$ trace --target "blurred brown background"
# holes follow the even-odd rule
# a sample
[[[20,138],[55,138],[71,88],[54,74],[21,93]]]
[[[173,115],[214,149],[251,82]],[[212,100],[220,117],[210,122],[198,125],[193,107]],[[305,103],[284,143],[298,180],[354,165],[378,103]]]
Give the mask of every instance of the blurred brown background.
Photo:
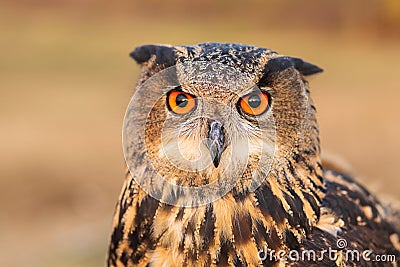
[[[136,45],[152,43],[189,44],[208,41],[239,42],[271,48],[281,53],[301,57],[324,68],[326,73],[311,78],[312,95],[318,108],[323,150],[346,161],[372,191],[379,193],[385,199],[400,200],[398,176],[400,141],[399,109],[400,33],[400,0],[379,0],[291,1],[287,0],[215,1],[108,1],[104,0],[14,1],[0,2],[0,119],[0,266],[103,266],[113,210],[123,179],[124,163],[121,145],[121,127],[125,109],[139,74],[139,68],[127,55]]]

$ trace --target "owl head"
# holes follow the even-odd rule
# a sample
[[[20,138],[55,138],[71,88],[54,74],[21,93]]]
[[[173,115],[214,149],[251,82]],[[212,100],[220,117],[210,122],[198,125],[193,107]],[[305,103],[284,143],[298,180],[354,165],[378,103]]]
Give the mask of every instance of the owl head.
[[[233,190],[238,195],[255,190],[271,175],[290,164],[304,161],[305,165],[319,163],[319,148],[318,129],[315,117],[315,109],[310,99],[307,83],[305,77],[322,71],[319,67],[296,58],[281,55],[271,50],[247,45],[227,43],[204,43],[199,45],[189,46],[147,45],[136,48],[131,54],[132,58],[142,66],[142,73],[126,114],[124,126],[124,147],[125,157],[132,174],[139,184],[154,197],[171,204],[188,205],[197,205],[212,201]],[[281,179],[278,183],[284,184],[288,182]],[[302,160],[306,154],[309,158]]]

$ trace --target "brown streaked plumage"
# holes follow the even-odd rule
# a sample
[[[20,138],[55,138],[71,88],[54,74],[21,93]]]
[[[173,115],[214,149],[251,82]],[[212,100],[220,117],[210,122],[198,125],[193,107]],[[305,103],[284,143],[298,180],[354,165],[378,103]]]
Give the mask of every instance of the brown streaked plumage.
[[[176,78],[181,84],[179,90],[199,98],[208,98],[210,102],[198,103],[199,107],[186,115],[178,116],[169,111],[165,94],[154,103],[142,102],[143,107],[151,104],[150,114],[134,114],[134,120],[146,122],[145,135],[136,137],[137,143],[128,144],[129,158],[134,161],[134,167],[127,171],[122,191],[116,208],[108,257],[108,266],[310,266],[386,266],[373,262],[338,259],[334,261],[325,258],[321,260],[280,261],[273,257],[262,260],[258,252],[267,247],[269,252],[276,251],[336,249],[338,239],[346,239],[347,249],[370,250],[375,254],[395,255],[400,262],[399,220],[362,186],[347,176],[324,168],[321,162],[318,126],[315,117],[316,110],[309,96],[309,91],[305,76],[320,72],[319,68],[298,58],[284,57],[271,50],[239,44],[221,43],[206,43],[193,46],[178,46],[148,45],[137,48],[131,55],[143,67],[138,86],[143,85],[151,77],[169,67],[175,66]],[[148,184],[154,182],[148,167],[150,161],[166,180],[184,186],[200,186],[216,181],[222,189],[227,187],[224,177],[241,174],[235,186],[219,199],[207,204],[187,208],[181,199],[176,199],[176,205],[163,203],[149,195],[137,183],[138,179]],[[249,91],[242,79],[229,79],[229,73],[219,74],[216,70],[214,79],[229,83],[225,86],[203,83],[187,83],[199,73],[180,69],[183,63],[204,62],[217,63],[236,70],[268,94],[270,102],[268,110],[256,120],[240,111],[235,104]],[[172,134],[179,128],[182,132],[177,141],[182,145],[184,157],[192,158],[213,149],[211,145],[201,143],[214,126],[223,137],[218,152],[221,157],[205,168],[199,168],[196,172],[184,170],[179,164],[171,164],[170,159],[159,151],[174,151]],[[225,171],[229,159],[242,161],[238,148],[247,137],[250,144],[244,172],[239,172],[234,166]],[[272,139],[276,147],[270,167],[263,169],[264,162],[255,147],[260,143],[269,145]],[[260,124],[273,122],[276,126],[270,128],[265,135],[260,135]],[[251,178],[255,175],[261,178],[261,183],[255,190],[251,190]],[[159,188],[162,196],[170,189],[163,183]],[[216,104],[214,100],[232,108],[225,110]],[[230,81],[235,83],[231,90],[227,90]],[[145,144],[145,150],[139,149],[141,143]]]

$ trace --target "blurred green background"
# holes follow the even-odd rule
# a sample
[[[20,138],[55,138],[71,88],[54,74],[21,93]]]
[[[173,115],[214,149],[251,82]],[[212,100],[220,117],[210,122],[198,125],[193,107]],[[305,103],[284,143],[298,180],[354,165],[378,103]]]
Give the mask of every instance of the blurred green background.
[[[103,266],[113,211],[123,179],[124,163],[121,145],[121,128],[123,116],[140,70],[127,55],[135,46],[148,43],[191,44],[208,41],[241,42],[270,48],[281,53],[301,57],[324,68],[326,72],[310,79],[312,95],[317,107],[321,133],[322,148],[327,156],[350,166],[365,185],[388,201],[400,200],[398,176],[400,141],[399,108],[400,88],[400,0],[346,0],[324,1],[257,0],[243,1],[234,0],[201,1],[107,1],[103,0],[15,1],[1,0],[0,5],[0,119],[0,266]]]

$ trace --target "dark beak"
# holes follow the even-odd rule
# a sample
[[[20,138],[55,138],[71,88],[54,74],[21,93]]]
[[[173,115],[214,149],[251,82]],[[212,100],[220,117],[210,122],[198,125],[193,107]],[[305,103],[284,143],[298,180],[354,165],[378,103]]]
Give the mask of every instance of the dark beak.
[[[209,129],[208,138],[206,142],[206,146],[208,147],[213,163],[216,168],[218,167],[220,162],[221,156],[226,147],[225,140],[225,136],[223,127],[221,123],[217,121],[212,121],[209,126]]]

